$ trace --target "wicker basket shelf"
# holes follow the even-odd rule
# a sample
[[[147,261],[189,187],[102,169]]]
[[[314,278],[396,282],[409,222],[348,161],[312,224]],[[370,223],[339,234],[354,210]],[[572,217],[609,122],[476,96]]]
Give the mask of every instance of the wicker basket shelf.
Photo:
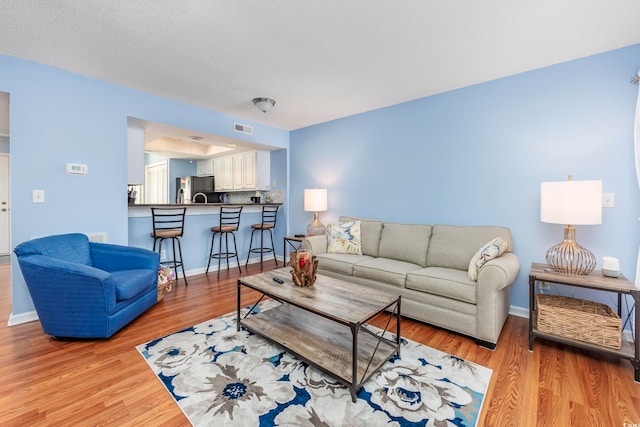
[[[537,312],[537,329],[541,332],[590,343],[616,349],[621,349],[621,329],[622,323],[620,317],[607,305],[595,302],[579,299],[547,294],[536,294]]]

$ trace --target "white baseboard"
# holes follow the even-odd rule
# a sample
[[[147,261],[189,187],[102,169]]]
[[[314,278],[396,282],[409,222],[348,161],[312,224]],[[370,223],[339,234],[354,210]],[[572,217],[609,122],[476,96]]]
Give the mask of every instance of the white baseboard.
[[[38,316],[35,310],[30,312],[23,313],[16,315],[12,313],[10,314],[7,326],[13,326],[21,324],[39,320]]]
[[[509,310],[509,314],[516,316],[525,318],[529,319],[529,309],[527,308],[512,305]]]

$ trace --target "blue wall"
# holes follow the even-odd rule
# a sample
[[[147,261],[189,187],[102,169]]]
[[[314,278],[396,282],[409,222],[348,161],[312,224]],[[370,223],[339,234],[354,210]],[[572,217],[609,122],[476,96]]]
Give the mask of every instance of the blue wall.
[[[236,118],[171,100],[139,92],[38,64],[0,55],[0,91],[10,92],[12,242],[13,246],[32,237],[76,231],[88,233],[106,232],[110,243],[128,244],[128,212],[125,194],[127,187],[127,116],[188,129],[287,148],[289,133],[283,130],[249,122],[255,128],[253,137],[233,133],[233,123]],[[14,315],[30,312],[33,306],[17,264],[14,258],[12,264],[12,311]],[[64,173],[64,165],[68,162],[87,163],[89,172],[87,176],[69,176]],[[31,200],[31,189],[45,189],[45,204],[34,204]]]
[[[128,116],[208,133],[234,137],[290,149],[272,154],[272,173],[288,204],[279,220],[289,224],[290,234],[304,231],[312,216],[302,210],[303,188],[326,187],[329,191],[329,211],[320,215],[324,224],[346,214],[401,222],[504,225],[511,228],[522,269],[512,291],[512,305],[527,307],[527,275],[530,263],[544,261],[545,250],[562,239],[563,226],[539,222],[539,190],[541,181],[564,180],[569,173],[576,179],[603,179],[603,191],[615,193],[616,207],[603,210],[603,225],[577,227],[577,241],[594,251],[599,260],[604,255],[619,257],[623,272],[633,280],[638,247],[640,198],[633,163],[633,118],[638,88],[628,81],[640,68],[640,45],[634,46],[290,132],[254,123],[254,137],[233,134],[233,117],[14,58],[0,55],[0,90],[11,94],[12,245],[33,237],[72,231],[88,232],[105,231],[110,242],[126,244],[128,239],[126,138]],[[12,274],[13,315],[34,310],[20,274]],[[89,165],[89,175],[82,177],[64,175],[65,162],[80,162]],[[45,204],[32,204],[31,189],[45,189]],[[20,271],[13,260],[13,272]]]
[[[633,280],[640,233],[640,195],[635,175],[633,155],[633,121],[638,88],[628,81],[640,68],[640,44],[630,47],[421,99],[294,131],[290,140],[290,193],[291,233],[304,231],[312,215],[303,211],[303,188],[328,188],[328,212],[321,214],[322,223],[334,221],[342,214],[399,222],[465,225],[499,225],[511,227],[514,240],[514,251],[521,260],[521,272],[512,289],[512,305],[528,307],[528,271],[532,262],[543,262],[546,250],[563,239],[563,226],[541,223],[539,218],[540,182],[566,180],[569,174],[577,180],[603,179],[603,191],[615,193],[615,208],[603,209],[603,224],[599,226],[577,226],[577,241],[593,251],[600,262],[602,256],[619,257],[622,271]]]

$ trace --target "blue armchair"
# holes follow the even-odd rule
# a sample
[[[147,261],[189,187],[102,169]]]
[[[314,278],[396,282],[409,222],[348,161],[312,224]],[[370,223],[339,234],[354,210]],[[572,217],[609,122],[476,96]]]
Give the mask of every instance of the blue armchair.
[[[60,338],[108,338],[156,303],[159,254],[145,249],[116,245],[90,242],[85,234],[74,233],[44,237],[25,242],[17,246],[14,251],[45,334]]]

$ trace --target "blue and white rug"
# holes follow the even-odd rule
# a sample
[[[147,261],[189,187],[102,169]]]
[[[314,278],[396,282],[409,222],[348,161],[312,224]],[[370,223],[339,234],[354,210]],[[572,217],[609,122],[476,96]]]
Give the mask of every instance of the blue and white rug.
[[[357,402],[353,403],[348,389],[337,381],[290,355],[280,347],[243,329],[236,332],[236,313],[230,313],[136,347],[194,426],[328,426],[476,426],[492,370],[406,339],[402,339],[401,358],[394,357],[369,379],[358,392]],[[262,303],[255,311],[266,310],[278,303],[270,300]]]

